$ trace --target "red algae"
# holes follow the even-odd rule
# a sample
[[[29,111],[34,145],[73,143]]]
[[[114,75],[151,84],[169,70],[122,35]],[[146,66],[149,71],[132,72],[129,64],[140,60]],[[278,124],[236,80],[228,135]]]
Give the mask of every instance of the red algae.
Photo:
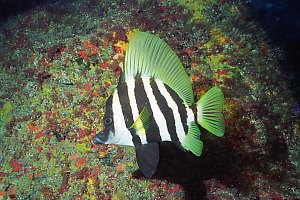
[[[21,167],[21,163],[20,165],[19,161],[15,160],[12,160],[9,162],[12,169],[12,172],[16,172],[20,171]]]

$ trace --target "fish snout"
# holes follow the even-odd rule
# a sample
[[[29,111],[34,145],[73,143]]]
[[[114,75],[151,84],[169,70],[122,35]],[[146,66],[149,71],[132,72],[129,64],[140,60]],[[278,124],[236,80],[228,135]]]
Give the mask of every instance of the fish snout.
[[[105,139],[103,137],[104,133],[103,135],[103,131],[100,131],[99,133],[94,136],[92,140],[94,144],[99,145],[105,144],[105,141],[104,143]]]

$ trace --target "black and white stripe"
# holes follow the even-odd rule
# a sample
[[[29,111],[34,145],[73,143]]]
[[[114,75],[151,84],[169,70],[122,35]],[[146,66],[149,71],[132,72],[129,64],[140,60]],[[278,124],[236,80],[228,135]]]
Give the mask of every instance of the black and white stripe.
[[[161,133],[161,127],[159,126],[163,126],[167,125],[160,122],[158,123],[156,119],[159,117],[162,117],[157,111],[157,108],[155,108],[155,99],[152,95],[153,93],[149,90],[151,90],[150,85],[142,79],[136,79],[135,84],[135,88],[134,92],[135,92],[136,101],[139,113],[141,113],[142,109],[146,106],[151,109],[152,113],[153,113],[154,118],[151,122],[149,127],[146,133],[146,139],[147,143],[155,142],[159,142],[162,141]],[[152,112],[156,112],[157,113],[154,113]]]
[[[115,134],[118,134],[122,137],[128,137],[130,133],[128,129],[138,117],[142,110],[146,105],[148,109],[151,109],[152,115],[150,121],[150,125],[146,132],[146,135],[139,135],[142,144],[154,142],[166,141],[170,141],[174,142],[183,140],[188,129],[188,125],[194,120],[194,115],[191,109],[187,107],[179,96],[174,91],[159,80],[153,80],[147,77],[141,77],[143,78],[131,79],[119,84],[113,95],[113,109]],[[122,139],[117,143],[125,142],[125,145],[133,145],[133,141],[129,142],[132,138],[131,136],[130,139]],[[126,134],[123,132],[127,128]]]

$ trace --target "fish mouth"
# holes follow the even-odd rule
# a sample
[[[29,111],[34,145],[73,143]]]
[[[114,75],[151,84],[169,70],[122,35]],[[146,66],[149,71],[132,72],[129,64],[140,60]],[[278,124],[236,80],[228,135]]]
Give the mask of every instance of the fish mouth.
[[[92,140],[94,144],[99,145],[105,144],[105,143],[101,138],[102,133],[103,135],[103,131],[100,132],[94,136]]]

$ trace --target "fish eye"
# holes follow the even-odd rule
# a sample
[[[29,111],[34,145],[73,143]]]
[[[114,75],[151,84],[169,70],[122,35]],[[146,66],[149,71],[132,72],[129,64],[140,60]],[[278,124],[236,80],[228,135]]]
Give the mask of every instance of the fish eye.
[[[113,120],[112,121],[112,117],[107,117],[104,121],[105,125],[111,125]]]

